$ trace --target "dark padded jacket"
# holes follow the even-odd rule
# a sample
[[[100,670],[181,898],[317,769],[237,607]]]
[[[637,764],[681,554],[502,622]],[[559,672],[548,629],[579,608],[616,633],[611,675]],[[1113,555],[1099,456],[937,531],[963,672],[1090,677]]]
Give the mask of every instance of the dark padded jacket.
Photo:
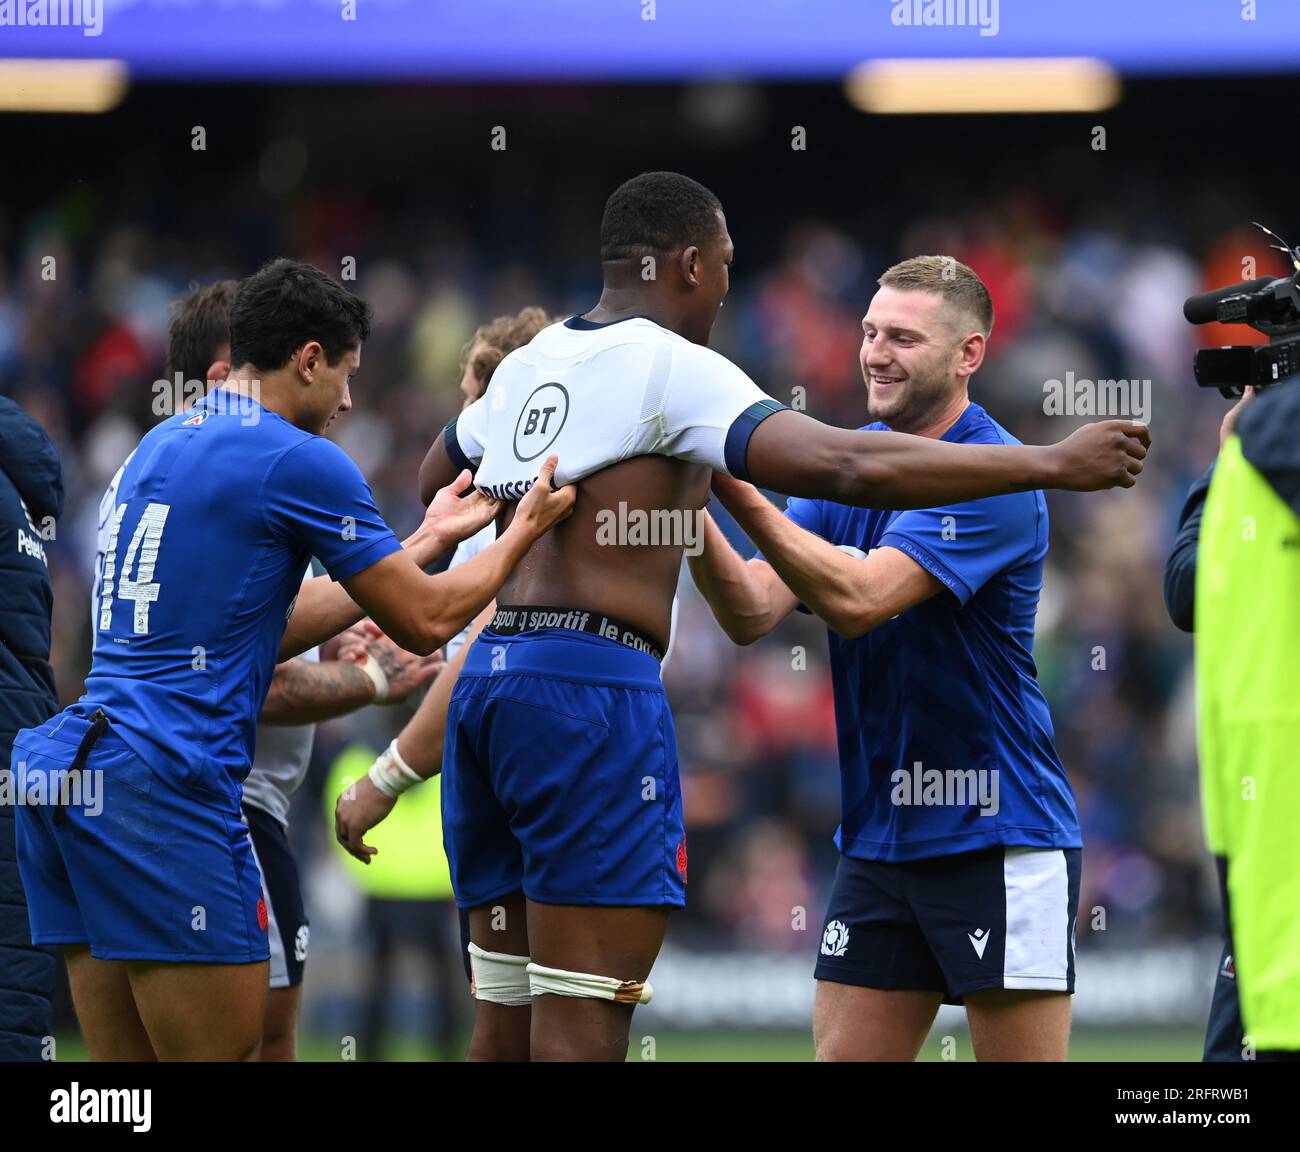
[[[1236,427],[1243,456],[1265,479],[1300,519],[1300,379],[1293,379],[1263,391],[1241,411]],[[1173,622],[1184,631],[1194,631],[1194,614],[1196,563],[1201,521],[1214,470],[1213,464],[1190,489],[1180,516],[1178,533],[1164,572],[1164,592],[1166,607]]]
[[[20,729],[37,726],[59,710],[50,663],[52,592],[47,553],[64,500],[62,473],[57,451],[41,427],[9,399],[0,396],[0,769],[9,771],[14,736]],[[43,1038],[51,1033],[51,1003],[55,970],[53,953],[32,947],[25,899],[16,861],[15,806],[0,802],[0,1060],[41,1059]],[[12,776],[8,798],[13,796]]]

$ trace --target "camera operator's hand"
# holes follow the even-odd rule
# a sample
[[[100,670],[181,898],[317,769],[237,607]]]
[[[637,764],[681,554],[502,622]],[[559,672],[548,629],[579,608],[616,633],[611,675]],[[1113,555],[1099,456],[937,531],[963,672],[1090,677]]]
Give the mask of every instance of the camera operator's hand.
[[[1219,439],[1219,447],[1221,451],[1228,438],[1233,432],[1237,421],[1244,406],[1258,394],[1258,389],[1254,386],[1247,386],[1244,390],[1242,397],[1236,403],[1225,415],[1221,424]]]

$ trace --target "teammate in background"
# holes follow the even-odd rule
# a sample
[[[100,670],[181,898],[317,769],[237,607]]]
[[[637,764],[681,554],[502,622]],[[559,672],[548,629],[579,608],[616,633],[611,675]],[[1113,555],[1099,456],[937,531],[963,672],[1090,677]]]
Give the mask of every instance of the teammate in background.
[[[1091,425],[1051,448],[950,444],[887,432],[854,432],[828,427],[767,397],[733,364],[705,347],[727,288],[733,248],[718,199],[696,182],[674,173],[647,173],[630,180],[609,197],[601,227],[602,297],[590,312],[550,327],[501,362],[489,394],[463,412],[435,443],[421,470],[422,497],[469,467],[480,491],[510,502],[529,490],[545,452],[561,455],[560,479],[585,479],[572,515],[504,584],[495,618],[470,650],[450,707],[443,778],[444,835],[459,905],[469,909],[478,1008],[470,1058],[624,1059],[632,1007],[649,999],[648,974],[663,941],[669,910],[684,903],[687,862],[673,725],[658,672],[685,540],[649,545],[609,535],[610,518],[681,522],[706,503],[713,468],[783,492],[856,504],[919,507],[1045,486],[1089,489],[1133,485],[1149,440],[1144,426],[1114,421]]]
[[[243,787],[242,812],[250,833],[268,917],[270,975],[259,1060],[292,1060],[295,1056],[298,1006],[308,948],[309,928],[298,871],[286,834],[290,797],[301,784],[308,767],[317,721],[341,716],[373,702],[397,702],[432,679],[443,663],[436,657],[415,657],[386,639],[350,631],[344,635],[354,659],[321,659],[317,647],[276,667],[260,717],[252,767]],[[175,305],[170,325],[166,361],[167,383],[205,381],[210,388],[230,374],[229,314],[239,285],[235,280],[224,280],[193,290]],[[96,576],[91,598],[92,636],[98,631],[102,574],[121,478],[129,459],[108,486],[100,506]]]
[[[545,462],[540,483],[495,544],[455,572],[429,578],[419,568],[484,524],[498,509],[480,494],[461,501],[468,477],[439,493],[419,530],[402,546],[380,518],[363,477],[343,451],[320,435],[338,412],[351,409],[349,384],[370,326],[367,305],[311,266],[278,259],[241,283],[230,315],[231,375],[192,409],[176,414],[146,434],[122,475],[106,553],[92,667],[82,700],[15,741],[14,773],[57,799],[21,810],[18,831],[20,866],[30,899],[35,942],[64,945],[74,1001],[92,1059],[248,1059],[258,1050],[268,979],[268,917],[238,801],[250,766],[255,724],[276,664],[328,639],[367,614],[404,649],[428,655],[480,611],[535,540],[572,507],[573,489],[551,490],[555,457]],[[94,810],[77,802],[81,774],[97,774],[102,807]],[[333,577],[300,582],[311,556],[317,556]]]
[[[710,518],[701,555],[690,557],[692,574],[723,629],[743,645],[767,634],[801,604],[828,623],[841,772],[842,824],[835,837],[840,856],[817,965],[814,1034],[818,1060],[912,1060],[918,1054],[941,1002],[965,1004],[977,1060],[1063,1060],[1067,1057],[1082,839],[1072,791],[1055,749],[1050,713],[1036,678],[1031,647],[1049,531],[1046,503],[1041,492],[1024,492],[900,513],[862,509],[824,500],[791,499],[784,515],[751,486],[717,475],[714,490],[761,550],[757,558],[743,562]],[[925,255],[887,269],[864,319],[861,358],[871,430],[890,429],[962,445],[1019,443],[968,397],[969,380],[982,364],[993,324],[993,305],[979,276],[951,258]]]
[[[401,732],[375,762],[367,776],[340,794],[336,806],[336,837],[351,854],[367,864],[376,851],[363,843],[362,836],[388,815],[403,791],[441,772],[448,705],[456,679],[467,655],[466,649],[496,609],[492,603],[480,615],[447,643],[446,651],[448,663]],[[463,397],[463,409],[483,396],[498,365],[507,354],[529,342],[552,321],[541,307],[526,307],[514,316],[501,316],[479,327],[465,347],[459,390]],[[496,538],[496,524],[490,523],[457,546],[449,568],[455,569],[479,553]]]

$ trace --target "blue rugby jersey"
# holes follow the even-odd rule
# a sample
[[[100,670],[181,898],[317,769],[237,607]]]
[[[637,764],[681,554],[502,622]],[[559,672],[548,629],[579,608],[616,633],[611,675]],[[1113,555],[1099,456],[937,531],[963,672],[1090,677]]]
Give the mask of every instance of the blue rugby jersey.
[[[401,547],[375,507],[369,486],[351,459],[331,441],[308,433],[242,396],[218,387],[196,406],[170,418],[146,434],[120,474],[100,580],[92,667],[77,711],[102,707],[116,732],[157,772],[194,797],[227,807],[236,802],[253,755],[255,727],[277,660],[278,651],[305,569],[314,554],[336,581],[356,575]]]
[[[935,576],[946,590],[854,640],[829,632],[841,771],[842,822],[835,839],[843,854],[865,860],[904,861],[971,851],[995,845],[1065,848],[1082,846],[1073,793],[1055,749],[1051,715],[1037,680],[1032,652],[1035,620],[1049,533],[1046,503],[1042,493],[1035,490],[928,509],[899,512],[858,508],[822,500],[791,498],[785,512],[795,523],[835,545],[864,554],[882,545],[899,549]],[[941,439],[958,443],[1020,443],[973,402]],[[878,422],[868,430],[889,430]]]

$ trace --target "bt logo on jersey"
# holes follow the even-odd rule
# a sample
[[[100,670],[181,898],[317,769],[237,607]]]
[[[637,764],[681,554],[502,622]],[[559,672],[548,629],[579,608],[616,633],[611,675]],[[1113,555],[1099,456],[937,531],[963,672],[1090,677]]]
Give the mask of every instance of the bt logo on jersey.
[[[551,382],[539,386],[524,403],[517,421],[513,444],[514,455],[522,464],[534,460],[548,450],[558,437],[566,422],[569,411],[569,394],[562,384]]]

